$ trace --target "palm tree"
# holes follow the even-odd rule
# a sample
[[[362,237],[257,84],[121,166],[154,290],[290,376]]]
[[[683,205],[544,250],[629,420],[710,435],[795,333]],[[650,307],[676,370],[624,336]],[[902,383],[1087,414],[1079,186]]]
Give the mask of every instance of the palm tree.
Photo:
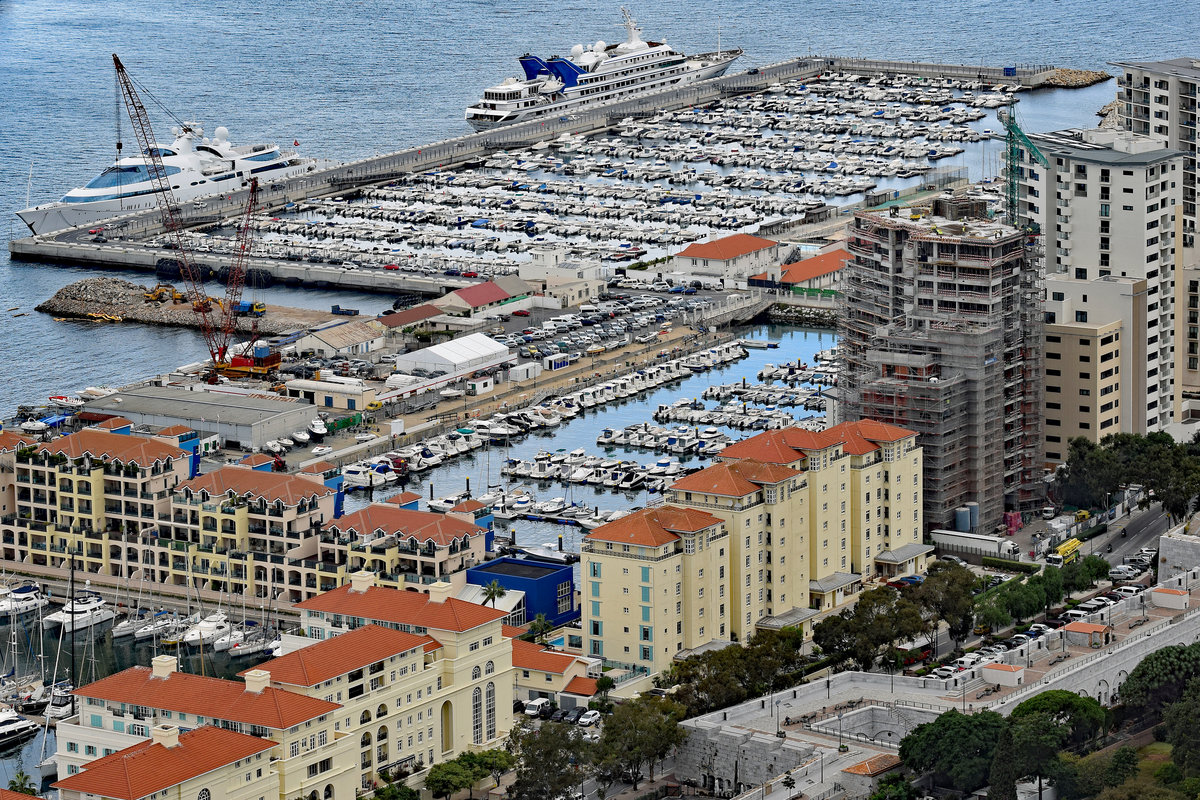
[[[554,625],[547,620],[545,613],[539,613],[529,627],[529,632],[538,643],[545,644],[546,636],[554,629]]]
[[[8,784],[8,790],[16,793],[36,796],[37,789],[32,782],[31,777],[22,770],[18,770]]]
[[[506,595],[507,591],[495,578],[493,581],[483,587],[482,592],[485,606],[490,602],[494,609],[496,606],[496,601]]]

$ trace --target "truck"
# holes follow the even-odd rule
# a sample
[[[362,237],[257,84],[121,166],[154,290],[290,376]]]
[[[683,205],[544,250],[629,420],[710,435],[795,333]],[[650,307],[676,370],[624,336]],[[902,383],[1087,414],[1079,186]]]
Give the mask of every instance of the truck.
[[[331,313],[336,315],[355,316],[359,315],[360,311],[356,309],[344,308],[339,305],[333,305],[331,309]]]
[[[1070,538],[1060,544],[1056,547],[1054,552],[1047,554],[1046,559],[1047,564],[1051,566],[1061,567],[1078,559],[1081,555],[1082,542],[1078,539],[1074,538]]]
[[[261,302],[242,300],[237,303],[234,310],[237,316],[241,316],[262,317],[266,311],[265,305]]]
[[[949,530],[934,529],[931,534],[935,545],[943,546],[950,550],[959,549],[981,552],[985,555],[1013,558],[1019,554],[1019,546],[1013,541],[1002,537]]]

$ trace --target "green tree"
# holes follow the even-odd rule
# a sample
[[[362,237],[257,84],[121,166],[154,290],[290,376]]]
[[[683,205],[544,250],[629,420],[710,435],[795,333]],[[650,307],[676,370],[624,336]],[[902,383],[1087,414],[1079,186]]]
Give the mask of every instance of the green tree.
[[[1001,730],[995,749],[989,775],[989,800],[1017,800],[1016,783],[1022,777],[1013,740],[1011,725],[1007,725]]]
[[[1172,746],[1171,759],[1178,766],[1185,776],[1200,776],[1200,728],[1195,721],[1200,718],[1200,679],[1194,679],[1190,681],[1182,698],[1166,707],[1163,720],[1167,732],[1165,739]]]
[[[482,592],[484,601],[483,605],[491,604],[495,608],[496,602],[507,594],[506,588],[500,584],[498,580],[494,580],[482,587]]]
[[[30,776],[22,770],[18,769],[8,783],[8,790],[20,794],[32,795],[37,796],[37,788],[34,784]]]
[[[920,795],[905,775],[898,773],[892,773],[881,778],[874,793],[870,795],[869,800],[914,800]]]
[[[611,760],[633,775],[633,787],[635,791],[641,775],[648,773],[653,780],[653,765],[668,756],[686,737],[686,732],[679,723],[684,710],[677,704],[663,698],[645,695],[618,705],[606,722],[599,743],[600,760]]]
[[[1048,690],[1039,693],[1024,701],[1014,708],[1010,715],[1010,719],[1015,720],[1032,715],[1043,715],[1055,725],[1065,728],[1068,744],[1080,745],[1092,739],[1102,731],[1106,721],[1106,713],[1102,706],[1094,699],[1082,696],[1067,690]]]
[[[899,755],[906,767],[916,773],[932,772],[940,780],[961,791],[971,792],[983,786],[987,781],[999,737],[1006,724],[1005,719],[997,713],[985,710],[973,715],[967,715],[951,710],[938,717],[935,721],[917,726],[901,742]]]
[[[994,594],[987,597],[976,606],[975,617],[978,622],[989,627],[993,630],[998,630],[1012,623],[1012,616],[1002,604],[998,594]]]
[[[516,725],[510,735],[506,748],[518,758],[515,781],[509,789],[508,796],[514,800],[564,800],[572,795],[579,782],[576,765],[582,762],[586,748],[577,726],[547,722],[537,728]]]
[[[544,613],[538,613],[529,627],[528,633],[531,638],[540,643],[545,644],[547,636],[554,629],[554,625],[550,623]]]
[[[1010,720],[1010,725],[1017,772],[1020,776],[1036,776],[1040,787],[1043,779],[1054,774],[1059,752],[1068,739],[1069,732],[1065,725],[1058,724],[1049,715],[1042,713],[1032,713]]]
[[[600,702],[605,704],[608,699],[608,695],[615,686],[615,680],[611,677],[607,675],[601,675],[596,681],[596,686]]]
[[[781,781],[781,783],[788,792],[790,798],[792,790],[796,787],[796,781],[789,771],[784,776]]]
[[[471,770],[457,760],[451,760],[434,764],[425,777],[424,785],[436,797],[447,797],[459,791],[472,787],[476,778]]]
[[[1080,571],[1087,578],[1089,588],[1097,581],[1105,579],[1108,577],[1111,566],[1103,557],[1093,554],[1084,558],[1080,564]]]
[[[1193,678],[1200,677],[1200,642],[1190,645],[1172,645],[1161,648],[1145,656],[1132,671],[1121,687],[1121,697],[1127,708],[1142,709],[1156,713],[1166,705],[1181,697],[1186,686]]]
[[[477,752],[471,751],[466,751],[456,758],[476,777],[474,783],[489,775],[493,780],[494,785],[498,787],[501,777],[516,765],[516,757],[510,752],[504,749],[494,748]]]
[[[1044,593],[1040,592],[1037,586],[1032,586],[1018,580],[1006,581],[997,594],[996,602],[1003,608],[1008,615],[1018,622],[1033,617],[1045,607],[1045,598]]]
[[[975,578],[970,570],[954,562],[937,561],[930,566],[927,579],[914,590],[914,600],[926,615],[933,618],[935,625],[940,620],[947,624],[950,638],[958,648],[971,632],[974,625],[974,598],[972,594]]]
[[[1136,750],[1130,746],[1121,746],[1113,755],[1104,778],[1105,784],[1110,787],[1120,786],[1137,773],[1139,760]]]

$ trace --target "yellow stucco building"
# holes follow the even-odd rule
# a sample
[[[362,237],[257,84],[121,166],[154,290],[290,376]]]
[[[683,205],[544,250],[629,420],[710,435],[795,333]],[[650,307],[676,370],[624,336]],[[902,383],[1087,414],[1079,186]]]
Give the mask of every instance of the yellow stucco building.
[[[921,453],[914,432],[870,420],[843,424],[819,433],[796,428],[767,432],[727,447],[714,465],[677,481],[666,491],[666,505],[647,509],[593,530],[584,540],[582,559],[585,652],[634,674],[651,674],[667,667],[672,659],[704,647],[745,640],[759,628],[798,627],[808,635],[817,616],[842,605],[862,589],[863,582],[922,571],[933,546],[922,544]]]

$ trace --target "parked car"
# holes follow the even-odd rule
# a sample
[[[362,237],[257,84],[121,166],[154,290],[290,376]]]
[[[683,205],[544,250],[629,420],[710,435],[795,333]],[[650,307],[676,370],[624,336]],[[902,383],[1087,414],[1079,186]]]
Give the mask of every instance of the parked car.
[[[598,723],[601,717],[600,711],[589,709],[580,716],[577,724],[583,727],[589,727]]]
[[[563,722],[567,724],[577,724],[587,710],[585,707],[577,706],[569,710],[563,717]]]
[[[525,715],[531,717],[537,717],[541,715],[543,709],[549,709],[551,706],[549,698],[537,698],[526,703],[524,710]]]

